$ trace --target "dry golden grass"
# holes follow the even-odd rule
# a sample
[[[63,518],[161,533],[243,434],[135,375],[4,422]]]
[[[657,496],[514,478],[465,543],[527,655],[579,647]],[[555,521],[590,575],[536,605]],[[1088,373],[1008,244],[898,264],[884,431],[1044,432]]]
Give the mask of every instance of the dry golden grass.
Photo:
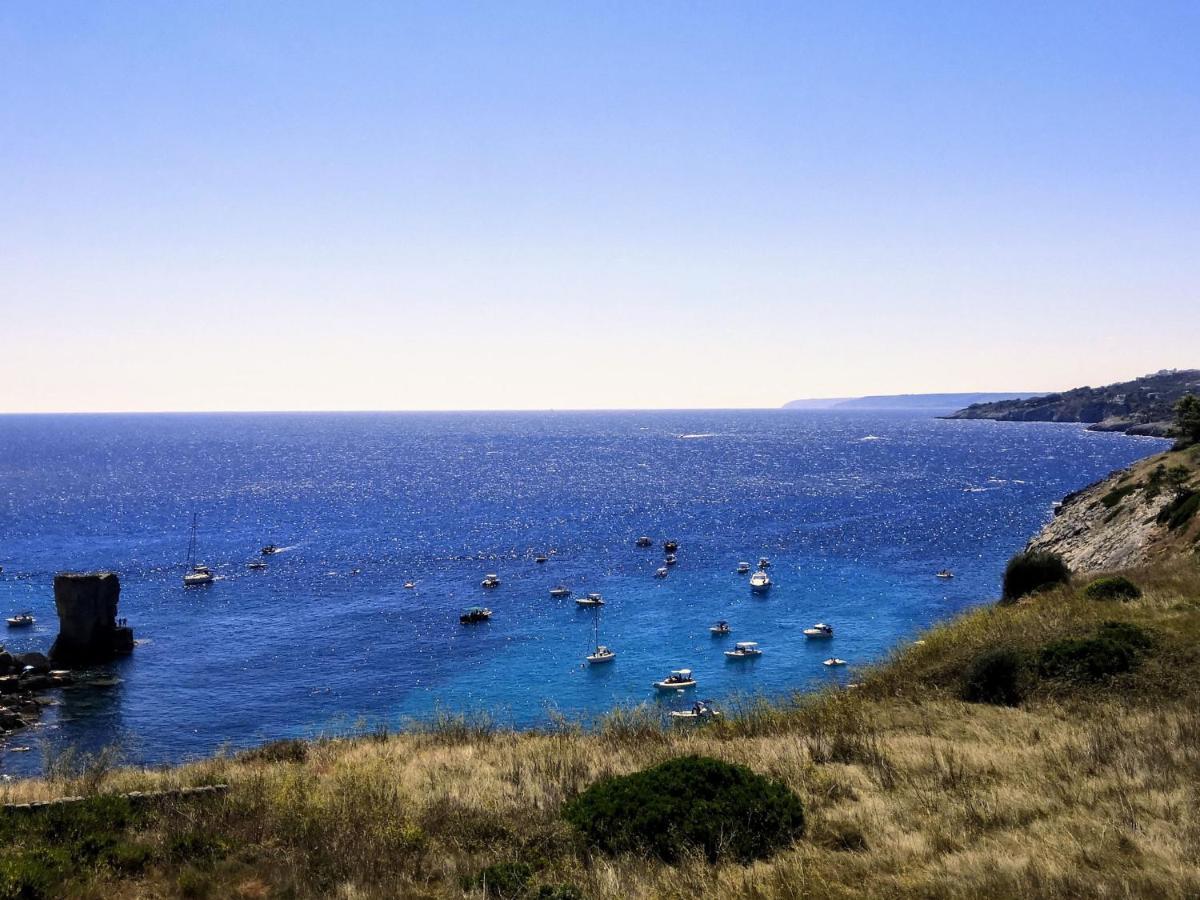
[[[588,732],[569,724],[543,732],[496,731],[486,722],[448,718],[425,731],[311,743],[302,762],[223,757],[164,771],[98,768],[87,781],[28,781],[3,786],[4,801],[40,799],[87,790],[108,793],[220,782],[232,785],[222,800],[168,804],[131,826],[126,839],[146,848],[151,862],[136,874],[99,864],[85,869],[63,889],[78,897],[483,897],[463,884],[487,864],[520,860],[536,866],[535,885],[571,885],[585,898],[1092,897],[1197,897],[1200,884],[1200,567],[1188,559],[1130,574],[1146,592],[1134,603],[1088,601],[1066,588],[1007,607],[980,609],[938,628],[864,677],[861,687],[778,704],[754,704],[726,723],[699,729],[668,729],[645,713],[622,711]],[[639,856],[612,858],[589,854],[559,817],[562,802],[601,777],[634,771],[688,752],[744,764],[785,781],[804,801],[809,825],[806,837],[787,851],[751,866],[709,865],[697,857],[674,867]],[[1139,670],[1100,687],[1068,690],[1041,684],[1020,709],[966,704],[955,699],[960,672],[976,652],[1002,644],[1028,650],[1057,637],[1083,635],[1110,618],[1136,622],[1154,631],[1160,644]],[[207,857],[170,850],[197,833],[219,844]]]

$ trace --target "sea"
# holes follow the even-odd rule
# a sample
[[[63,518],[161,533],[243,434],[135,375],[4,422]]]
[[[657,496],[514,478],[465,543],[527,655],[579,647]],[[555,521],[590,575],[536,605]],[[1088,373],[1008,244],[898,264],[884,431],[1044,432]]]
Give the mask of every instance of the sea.
[[[51,583],[57,572],[105,570],[121,576],[120,614],[135,629],[136,651],[105,668],[114,677],[56,692],[36,727],[11,735],[0,747],[0,773],[35,774],[44,759],[72,746],[88,753],[113,746],[128,764],[166,764],[282,738],[399,728],[446,714],[486,715],[501,725],[539,726],[564,717],[586,723],[613,707],[645,704],[664,713],[707,697],[730,705],[848,681],[935,622],[997,597],[1003,565],[1050,516],[1060,497],[1165,446],[1160,440],[1086,431],[1080,425],[942,420],[924,412],[761,411],[60,415],[0,416],[0,613],[34,612],[36,627],[2,634],[9,651],[48,650],[58,630]],[[219,575],[208,587],[182,586],[193,515],[200,558]],[[772,590],[756,596],[736,566],[769,557]],[[651,684],[679,666],[693,669],[698,688],[662,694]],[[755,660],[730,661],[723,653],[734,640],[756,640],[764,652]],[[618,653],[610,664],[590,666],[583,659],[598,639]],[[463,626],[458,615],[475,604],[492,609],[491,621]],[[806,640],[801,631],[819,620],[835,627],[832,640]],[[667,578],[655,579],[668,538],[680,544]],[[280,547],[263,571],[246,568],[266,543]],[[572,598],[600,591],[603,607],[581,608]],[[720,618],[729,621],[733,635],[715,639],[708,628]],[[548,595],[560,583],[574,593],[562,601]],[[480,587],[487,573],[499,575],[499,588]],[[834,654],[849,663],[842,669],[821,664]],[[651,549],[634,546],[641,534],[655,540]]]

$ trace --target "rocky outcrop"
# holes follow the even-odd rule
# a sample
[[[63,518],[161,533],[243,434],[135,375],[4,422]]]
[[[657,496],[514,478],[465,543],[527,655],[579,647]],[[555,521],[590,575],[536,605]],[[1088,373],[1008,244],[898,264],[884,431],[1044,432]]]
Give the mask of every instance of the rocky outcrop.
[[[56,576],[54,581],[55,603],[60,622],[59,634],[50,652],[50,659],[57,665],[87,665],[111,659],[115,656],[132,652],[133,637],[131,628],[117,626],[117,614],[120,591],[119,577],[114,573],[100,573],[84,574],[68,573]]]
[[[1074,573],[1085,573],[1139,567],[1184,548],[1196,547],[1200,522],[1190,522],[1173,529],[1163,514],[1180,494],[1200,484],[1200,475],[1190,454],[1166,453],[1138,463],[1080,491],[1067,496],[1057,508],[1054,517],[1028,544],[1027,550],[1054,552],[1062,556]]]

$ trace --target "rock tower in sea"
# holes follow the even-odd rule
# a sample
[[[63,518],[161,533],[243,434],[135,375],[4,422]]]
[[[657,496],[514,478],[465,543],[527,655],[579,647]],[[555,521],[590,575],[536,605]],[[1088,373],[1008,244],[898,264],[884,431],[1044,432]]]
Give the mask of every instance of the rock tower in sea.
[[[53,663],[63,665],[84,665],[109,660],[116,656],[130,653],[134,646],[132,629],[116,624],[121,582],[115,573],[66,573],[57,575],[54,580],[55,603],[60,624],[59,633],[50,651],[50,658]]]

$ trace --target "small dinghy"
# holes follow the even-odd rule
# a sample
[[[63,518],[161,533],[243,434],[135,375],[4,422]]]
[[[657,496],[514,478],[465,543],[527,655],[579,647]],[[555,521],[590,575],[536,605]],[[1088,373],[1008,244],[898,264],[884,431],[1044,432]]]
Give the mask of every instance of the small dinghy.
[[[253,570],[264,570],[268,568],[267,563],[259,560],[252,561],[247,564],[247,568]]]
[[[415,588],[415,582],[411,581],[406,581],[403,586],[406,589],[410,589],[410,590]]]
[[[769,568],[771,564],[769,558],[763,556],[758,559],[758,568],[761,570],[765,570]]]
[[[273,544],[267,544],[260,549],[260,554],[263,556],[268,556],[273,555],[278,552],[279,548]]]
[[[635,546],[642,548],[647,548],[653,546],[653,542],[651,538],[647,536],[639,536],[635,542]]]
[[[8,627],[13,628],[32,627],[35,623],[35,618],[32,613],[27,611],[7,618],[7,623]]]
[[[492,615],[492,611],[488,608],[482,607],[471,607],[463,612],[460,616],[460,624],[472,624],[482,622],[489,620]]]
[[[935,573],[935,577],[948,580],[954,578],[954,573],[946,568]]]
[[[653,683],[653,687],[660,690],[680,690],[695,687],[697,683],[692,674],[691,669],[680,669],[672,671],[664,680]]]
[[[815,625],[803,630],[803,634],[808,638],[829,638],[833,637],[833,627],[824,623],[816,623]]]
[[[575,603],[581,606],[602,606],[605,602],[600,593],[588,593],[585,597],[580,597],[575,599]]]
[[[737,564],[736,570],[738,574],[745,574],[749,573],[750,569],[750,563],[743,561]]]
[[[540,554],[534,557],[535,563],[540,564],[545,564],[548,560],[548,556]]]
[[[655,571],[654,576],[656,578],[666,578],[669,573],[668,569],[665,567],[660,567]]]
[[[663,550],[665,554],[674,554],[678,549],[679,545],[676,540],[666,540],[663,545]]]
[[[832,667],[843,666],[847,664],[845,660],[837,657],[832,657],[824,661],[823,664],[828,667]]]
[[[762,655],[762,651],[756,642],[747,641],[736,643],[734,649],[725,651],[725,655],[728,659],[737,660],[752,658]]]
[[[571,590],[564,585],[558,585],[551,588],[549,593],[552,598],[564,598],[570,596]]]
[[[674,566],[677,562],[677,556],[672,553],[665,555],[664,561],[665,565],[670,566]]]
[[[497,574],[493,573],[487,573],[481,582],[481,587],[491,589],[499,586],[501,582]]]
[[[726,620],[720,620],[709,628],[710,633],[715,636],[722,636],[730,634],[732,630],[730,626]]]

